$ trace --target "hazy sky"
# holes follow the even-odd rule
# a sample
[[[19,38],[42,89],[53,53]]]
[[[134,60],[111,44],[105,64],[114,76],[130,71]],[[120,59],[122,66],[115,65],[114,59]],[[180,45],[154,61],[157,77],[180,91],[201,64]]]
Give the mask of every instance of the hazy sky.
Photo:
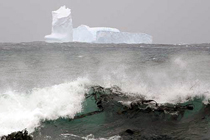
[[[8,42],[43,41],[45,35],[51,33],[51,11],[56,10],[64,4],[72,10],[73,24],[76,27],[81,24],[85,24],[91,26],[99,26],[114,27],[120,29],[121,31],[136,32],[143,32],[152,35],[155,43],[210,43],[210,0],[137,0],[67,0],[0,0],[0,42]]]

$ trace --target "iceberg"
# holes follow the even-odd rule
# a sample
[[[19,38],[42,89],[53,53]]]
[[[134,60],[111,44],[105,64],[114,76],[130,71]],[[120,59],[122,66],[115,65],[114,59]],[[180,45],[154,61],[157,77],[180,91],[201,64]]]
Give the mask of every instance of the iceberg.
[[[45,41],[48,42],[58,42],[60,43],[65,42],[69,42],[73,41],[73,28],[72,23],[71,10],[65,6],[61,6],[57,11],[52,11],[52,19],[53,17],[52,24],[52,33],[50,35],[46,35],[45,37]]]
[[[147,44],[151,44],[152,42],[152,36],[149,35],[144,33],[137,33],[121,32],[117,29],[116,28],[102,27],[92,27],[92,28],[86,25],[81,25],[76,28],[73,29],[73,41],[76,42],[96,43],[102,43],[100,44],[107,43],[111,43],[118,44],[122,43],[131,44],[140,44],[142,43]]]
[[[94,36],[91,31],[90,29],[91,28],[85,25],[82,25],[78,27],[73,29],[73,41],[76,42],[93,42],[94,40]]]
[[[89,29],[91,30],[91,31],[94,37],[95,42],[97,37],[98,32],[121,32],[119,30],[115,28],[105,27],[94,27]]]
[[[52,30],[50,35],[46,35],[45,37],[45,41],[54,43],[55,42],[61,43],[64,42],[72,42],[72,41],[76,42],[97,43],[113,43],[118,44],[122,43],[131,44],[138,44],[143,43],[148,44],[152,43],[152,36],[143,33],[139,33],[119,32],[121,31],[115,28],[105,27],[90,27],[86,25],[81,25],[76,28],[73,28],[72,21],[71,10],[65,6],[61,6],[57,11],[52,11],[52,19],[53,17],[52,24]]]
[[[86,25],[82,25],[78,26],[79,27],[73,29],[73,41],[76,42],[81,42],[92,43],[96,42],[96,38],[98,37],[96,37],[98,32],[120,32],[119,30],[115,28],[103,27],[94,27],[92,28]]]
[[[97,31],[96,39],[96,43],[111,43],[118,44],[122,43],[129,44],[140,44],[142,43],[147,44],[151,44],[152,42],[152,36],[149,35],[144,33],[137,33],[121,32],[111,32],[103,31],[99,31],[98,33]]]

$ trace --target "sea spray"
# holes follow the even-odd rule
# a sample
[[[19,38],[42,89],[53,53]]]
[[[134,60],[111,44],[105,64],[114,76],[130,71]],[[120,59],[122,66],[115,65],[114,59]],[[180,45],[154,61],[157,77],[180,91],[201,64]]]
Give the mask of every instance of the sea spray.
[[[169,103],[174,104],[188,102],[186,101],[192,100],[196,98],[202,99],[202,101],[204,104],[208,104],[209,103],[210,95],[210,87],[207,83],[197,80],[195,81],[191,81],[184,83],[179,82],[171,84],[166,85],[166,84],[158,88],[154,88],[149,85],[150,84],[143,83],[139,83],[139,85],[133,88],[125,88],[128,87],[132,87],[129,85],[124,85],[124,87],[122,87],[124,92],[130,96],[139,97],[137,96],[142,96],[147,99],[152,99],[157,101],[157,102],[165,104],[165,103]]]
[[[210,97],[210,89],[209,82],[202,77],[198,77],[198,73],[196,72],[196,68],[202,69],[200,62],[191,56],[175,55],[169,59],[167,63],[160,65],[151,66],[139,69],[138,71],[131,69],[129,65],[121,64],[117,66],[106,67],[106,62],[104,62],[104,66],[101,67],[98,72],[102,77],[102,86],[109,87],[115,85],[119,86],[124,92],[124,93],[135,96],[143,96],[147,99],[153,99],[160,103],[170,103],[174,104],[187,102],[189,100],[194,98],[198,98],[202,99],[203,103],[208,104]],[[200,56],[202,60],[210,60],[206,55]]]
[[[119,44],[119,45],[69,43],[57,44],[50,44],[42,42],[28,43],[0,43],[0,59],[1,63],[0,76],[0,110],[1,134],[17,130],[20,131],[28,127],[32,133],[34,127],[42,125],[32,134],[37,140],[48,139],[61,139],[60,134],[73,134],[81,137],[85,137],[92,133],[96,138],[107,138],[118,135],[122,132],[128,129],[138,132],[143,136],[154,136],[165,135],[177,139],[210,139],[210,134],[209,124],[210,108],[209,104],[204,105],[202,101],[208,102],[210,87],[210,73],[209,69],[210,65],[210,53],[209,44],[189,45],[146,45],[142,44],[136,45]],[[139,96],[145,96],[146,100],[154,100],[162,105],[161,103],[166,103],[166,107],[182,105],[182,109],[187,104],[192,104],[194,110],[187,110],[183,117],[176,120],[171,120],[169,114],[156,116],[154,113],[134,112],[132,114],[122,115],[117,114],[117,107],[113,108],[109,103],[104,108],[105,112],[75,120],[69,119],[72,113],[66,113],[65,106],[71,104],[76,104],[76,107],[69,107],[72,112],[76,111],[80,104],[75,103],[77,98],[83,100],[85,97],[72,97],[70,93],[73,89],[63,95],[64,92],[58,91],[56,95],[54,92],[49,91],[55,84],[58,87],[71,80],[88,75],[91,83],[87,82],[90,86],[100,85],[106,88],[115,85],[119,86],[123,92],[130,95],[133,93],[135,99]],[[96,110],[89,104],[86,105],[82,100],[84,107],[81,113],[76,115],[84,114]],[[95,100],[88,99],[96,106]],[[81,87],[81,93],[85,92],[85,88]],[[193,99],[189,99],[197,96],[202,98]],[[70,139],[71,137],[63,137],[62,139]],[[60,115],[66,117],[57,119]],[[56,102],[57,99],[62,102]],[[9,92],[8,88],[12,89]],[[51,121],[46,120],[51,118]],[[35,87],[39,89],[32,89]],[[76,91],[75,89],[73,95]]]
[[[28,131],[31,132],[37,127],[39,126],[41,121],[48,120],[54,120],[60,118],[58,117],[73,118],[77,112],[78,113],[82,111],[82,103],[84,99],[85,87],[87,83],[88,85],[89,80],[85,79],[78,79],[75,81],[52,86],[40,89],[34,89],[29,93],[20,93],[13,91],[9,91],[5,93],[0,93],[0,135],[4,135],[27,128]]]

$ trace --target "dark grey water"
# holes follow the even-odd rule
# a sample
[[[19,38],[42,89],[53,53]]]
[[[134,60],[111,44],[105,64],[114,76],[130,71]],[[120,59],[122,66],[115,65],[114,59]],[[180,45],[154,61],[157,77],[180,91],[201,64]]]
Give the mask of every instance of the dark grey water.
[[[123,74],[130,76],[136,77],[136,73],[139,74],[144,73],[149,69],[154,74],[163,70],[167,74],[169,74],[171,70],[172,75],[178,75],[179,72],[183,73],[188,71],[193,73],[192,78],[196,79],[200,78],[208,80],[210,62],[209,53],[210,53],[209,49],[210,45],[194,45],[190,46],[180,45],[179,46],[173,45],[111,45],[83,44],[46,44],[42,42],[35,42],[33,43],[7,44],[0,44],[0,63],[1,67],[0,72],[0,81],[1,89],[7,88],[5,87],[24,88],[43,87],[68,81],[83,76],[87,76],[100,78],[109,74],[115,78],[119,75],[123,76]],[[187,75],[182,75],[186,77],[178,77],[181,78],[188,78]],[[184,66],[182,71],[180,67]],[[116,73],[118,69],[119,73]]]
[[[124,119],[111,119],[110,114],[108,118],[103,114],[99,115],[99,119],[93,117],[86,120],[77,121],[69,123],[66,119],[62,119],[55,121],[60,117],[68,116],[71,112],[80,112],[81,106],[77,109],[68,111],[68,105],[66,98],[71,98],[73,102],[78,99],[82,101],[75,103],[68,103],[77,106],[84,100],[73,94],[66,96],[65,93],[68,93],[67,89],[63,89],[62,84],[69,83],[72,88],[71,82],[77,80],[78,78],[88,80],[88,85],[101,85],[107,87],[114,85],[119,86],[123,91],[133,93],[140,94],[156,100],[161,103],[171,103],[186,102],[186,97],[203,97],[204,101],[208,102],[210,86],[210,44],[190,45],[146,45],[142,44],[136,45],[129,45],[125,44],[113,45],[71,43],[57,44],[49,44],[42,42],[34,42],[32,43],[18,43],[20,44],[4,43],[0,44],[0,92],[3,94],[0,97],[0,119],[3,120],[0,124],[4,130],[0,130],[0,134],[6,134],[11,131],[17,131],[29,127],[30,132],[33,132],[35,127],[39,128],[35,134],[35,137],[40,132],[38,139],[42,138],[47,139],[69,139],[69,135],[65,136],[61,134],[74,134],[80,136],[86,136],[93,133],[96,137],[110,137],[116,135],[125,129],[143,127],[147,125],[154,126],[156,130],[153,134],[163,134],[168,133],[173,136],[184,138],[182,131],[187,130],[183,134],[187,134],[186,138],[193,139],[204,138],[208,135],[206,130],[209,126],[203,122],[197,123],[188,121],[182,125],[172,124],[171,129],[177,128],[176,132],[172,131],[168,131],[170,125],[164,122],[150,122],[149,116],[145,116],[122,123]],[[153,133],[152,127],[147,127],[144,134]],[[12,123],[5,122],[12,118],[15,115],[17,120]],[[44,123],[42,129],[39,122],[45,120],[55,120]],[[78,91],[78,87],[73,87],[69,92]],[[54,85],[58,85],[59,90],[55,92]],[[24,124],[24,119],[31,123],[31,125]],[[161,130],[157,130],[161,125],[166,126]],[[142,119],[147,120],[145,123],[140,123]],[[59,93],[63,93],[60,100]],[[46,106],[53,106],[52,110]],[[59,112],[63,108],[65,108],[63,112]],[[53,102],[45,101],[49,99]],[[112,122],[104,121],[108,119]],[[49,97],[54,95],[56,98]],[[203,126],[198,127],[199,123]],[[10,126],[15,124],[16,127]],[[33,91],[35,87],[37,91]],[[191,130],[197,128],[195,131]],[[203,131],[201,135],[198,134]],[[8,115],[9,119],[5,116]]]

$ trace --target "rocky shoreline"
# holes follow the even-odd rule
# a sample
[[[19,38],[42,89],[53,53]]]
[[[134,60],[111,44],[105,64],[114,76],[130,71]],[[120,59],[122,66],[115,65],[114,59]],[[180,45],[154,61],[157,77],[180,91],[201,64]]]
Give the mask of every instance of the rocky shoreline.
[[[2,140],[33,140],[33,137],[30,135],[29,135],[27,130],[23,130],[23,131],[14,132],[6,136],[2,136],[1,139]]]

